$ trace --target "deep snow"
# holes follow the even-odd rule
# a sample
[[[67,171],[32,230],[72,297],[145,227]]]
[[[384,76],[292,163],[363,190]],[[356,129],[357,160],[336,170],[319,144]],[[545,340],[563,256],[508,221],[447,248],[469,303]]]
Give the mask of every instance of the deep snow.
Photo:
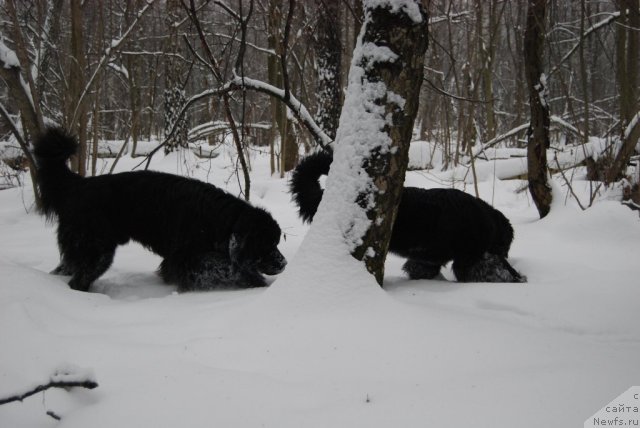
[[[550,215],[540,221],[521,180],[502,181],[484,173],[479,184],[481,196],[509,216],[517,232],[510,261],[530,279],[527,284],[457,284],[448,270],[444,280],[409,281],[401,271],[402,260],[392,256],[388,259],[384,292],[349,256],[339,258],[333,267],[314,262],[320,251],[333,252],[321,241],[296,254],[308,228],[298,220],[283,180],[269,175],[267,155],[252,151],[252,201],[271,210],[287,237],[280,247],[291,263],[269,289],[177,294],[154,273],[160,259],[135,243],[119,248],[114,265],[87,294],[68,289],[65,279],[47,274],[58,262],[54,227],[33,211],[30,187],[0,191],[0,396],[23,391],[47,379],[60,366],[71,365],[90,370],[100,386],[93,390],[52,390],[0,408],[0,427],[240,427],[561,427],[578,426],[615,397],[640,382],[640,287],[638,283],[640,228],[638,215],[605,195],[584,213],[567,196],[562,181],[556,181],[556,202]],[[155,156],[151,168],[199,177],[238,194],[238,181],[232,171],[233,160],[227,152],[212,160],[198,161],[189,153]],[[406,185],[428,187],[451,186],[452,173],[409,171]],[[573,189],[585,200],[589,185],[576,178]],[[128,170],[141,161],[123,157],[116,169]],[[472,192],[472,184],[456,181],[456,186]],[[45,414],[49,409],[62,417],[60,423]],[[479,167],[499,171],[499,161]],[[102,170],[108,170],[105,160],[100,160]]]

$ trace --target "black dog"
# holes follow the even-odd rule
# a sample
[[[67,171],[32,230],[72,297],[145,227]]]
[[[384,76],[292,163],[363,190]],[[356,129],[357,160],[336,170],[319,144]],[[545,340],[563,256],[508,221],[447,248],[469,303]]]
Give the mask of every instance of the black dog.
[[[71,276],[70,285],[73,289],[87,291],[92,283],[106,271],[112,263],[117,246],[127,243],[130,239],[138,242],[163,258],[159,271],[165,281],[178,284],[180,291],[222,288],[258,287],[266,285],[262,273],[272,275],[282,272],[287,262],[277,248],[281,233],[279,226],[269,213],[253,206],[211,185],[196,180],[169,174],[149,171],[131,172],[84,178],[72,172],[66,162],[77,150],[76,140],[61,129],[50,129],[36,140],[34,152],[38,166],[38,181],[44,215],[58,220],[58,243],[62,260],[53,273]]]
[[[453,270],[459,282],[525,282],[526,278],[518,273],[506,260],[514,236],[511,224],[503,214],[482,200],[455,189],[427,189],[404,187],[389,246],[391,252],[408,259],[402,268],[413,279],[434,278],[439,274],[441,267],[453,259]],[[290,189],[302,219],[307,222],[312,221],[323,195],[318,179],[328,173],[332,158],[332,153],[318,152],[304,158],[294,171],[290,184]]]

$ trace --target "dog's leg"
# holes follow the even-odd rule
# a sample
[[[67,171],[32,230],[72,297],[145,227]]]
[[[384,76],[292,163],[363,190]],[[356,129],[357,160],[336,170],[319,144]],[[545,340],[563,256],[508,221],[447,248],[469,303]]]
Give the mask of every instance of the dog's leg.
[[[235,286],[239,288],[251,288],[264,287],[267,285],[265,279],[261,273],[254,268],[238,267],[236,270],[236,277],[234,280]]]
[[[485,253],[482,258],[475,260],[454,260],[453,270],[459,282],[494,282],[498,283],[517,282],[526,282],[526,277],[521,275],[502,257],[495,254]]]
[[[205,290],[229,288],[231,279],[230,268],[231,262],[227,256],[216,253],[207,253],[202,255],[194,256],[193,263],[188,267],[188,271],[181,279],[179,286],[179,291],[200,290]]]
[[[178,285],[178,291],[181,292],[229,288],[233,287],[233,276],[231,272],[231,262],[227,254],[212,252],[201,254],[183,254],[176,256],[165,258],[161,264],[159,269],[161,277],[168,283],[174,283]]]
[[[73,243],[79,242],[78,237],[72,235],[69,229],[60,225],[58,229],[57,238],[60,255],[60,261],[57,267],[49,273],[56,275],[69,276],[73,275],[74,271],[71,261],[65,254],[68,251],[73,251],[71,247]]]
[[[53,270],[50,273],[54,275],[70,276],[73,275],[73,271],[68,262],[63,258],[60,262],[58,266]]]
[[[219,289],[249,288],[266,286],[266,282],[263,276],[254,268],[234,265],[225,253],[210,252],[203,254],[178,256],[164,259],[158,271],[165,282],[178,284],[178,292],[198,291]]]
[[[453,260],[452,269],[458,282],[493,282],[491,281],[487,281],[487,273],[491,270],[490,267],[483,263],[483,256],[476,256],[472,257],[468,257],[460,258],[460,257]]]
[[[111,265],[113,261],[115,252],[115,247],[108,249],[85,249],[85,252],[77,258],[74,258],[76,270],[73,274],[69,284],[72,289],[82,291],[88,291],[91,284],[103,274]]]
[[[441,267],[442,263],[426,260],[412,259],[408,259],[403,266],[403,270],[407,273],[410,279],[432,279],[436,277],[440,272]]]

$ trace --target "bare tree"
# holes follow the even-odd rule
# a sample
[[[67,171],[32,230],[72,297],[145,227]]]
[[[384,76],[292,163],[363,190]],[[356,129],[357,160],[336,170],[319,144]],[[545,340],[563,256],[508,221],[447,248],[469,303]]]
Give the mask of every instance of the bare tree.
[[[169,33],[167,39],[165,62],[164,117],[164,131],[167,141],[164,149],[166,153],[170,152],[179,147],[187,147],[187,121],[184,115],[179,114],[186,101],[185,89],[187,72],[184,64],[180,58],[180,41],[178,33],[180,18],[181,5],[180,0],[166,0],[166,22]]]
[[[318,212],[320,218],[328,207],[335,209],[336,223],[353,257],[362,261],[379,284],[383,282],[385,261],[393,223],[401,195],[407,163],[409,144],[418,107],[418,96],[423,74],[424,56],[427,45],[427,13],[419,2],[406,1],[399,10],[374,2],[364,1],[365,15],[364,27],[354,53],[347,91],[336,138],[334,161],[327,182],[327,188]],[[312,228],[319,223],[316,219]]]
[[[77,134],[79,146],[77,153],[72,160],[72,164],[75,170],[82,176],[86,175],[87,149],[87,125],[88,123],[87,100],[81,96],[86,86],[86,63],[83,28],[83,13],[80,0],[70,0],[71,29],[70,48],[71,56],[69,63],[69,95],[67,98],[67,103],[65,123],[66,128],[71,130]]]
[[[640,113],[638,97],[638,66],[640,45],[638,32],[640,31],[640,0],[618,0],[620,10],[622,25],[618,27],[616,47],[617,76],[620,100],[620,136],[622,144],[606,174],[605,181],[610,184],[622,176],[640,138],[640,126],[637,119]]]
[[[341,53],[341,8],[339,2],[330,2],[323,0],[316,0],[317,8],[317,29],[315,35],[316,71],[317,76],[316,81],[317,110],[315,117],[318,124],[330,137],[334,138],[337,130],[342,102]]]
[[[546,151],[550,146],[549,134],[550,116],[547,98],[547,83],[543,65],[543,52],[545,40],[545,21],[547,0],[532,0],[529,4],[524,42],[525,70],[529,92],[531,119],[528,134],[528,174],[529,190],[541,218],[545,217],[549,213],[552,200],[552,194],[548,179],[548,165]]]

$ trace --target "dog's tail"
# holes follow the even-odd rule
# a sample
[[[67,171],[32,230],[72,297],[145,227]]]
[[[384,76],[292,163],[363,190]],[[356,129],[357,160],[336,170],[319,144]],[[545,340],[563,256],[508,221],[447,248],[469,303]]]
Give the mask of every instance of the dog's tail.
[[[66,169],[66,162],[70,157],[76,153],[78,145],[74,137],[62,128],[49,128],[37,138],[34,143],[34,154],[39,168],[43,168],[53,166],[64,166]]]
[[[293,200],[298,207],[300,217],[306,222],[311,222],[321,201],[323,194],[323,190],[320,185],[319,178],[323,175],[327,175],[333,159],[332,154],[327,152],[317,152],[304,158],[294,170],[289,185]]]
[[[68,159],[77,152],[78,144],[75,138],[62,128],[50,128],[35,139],[33,152],[36,159],[37,168],[38,186],[43,205],[42,210],[48,217],[56,214],[56,206],[63,203],[61,195],[70,188],[64,184],[80,179],[80,176],[72,172],[67,165]]]

